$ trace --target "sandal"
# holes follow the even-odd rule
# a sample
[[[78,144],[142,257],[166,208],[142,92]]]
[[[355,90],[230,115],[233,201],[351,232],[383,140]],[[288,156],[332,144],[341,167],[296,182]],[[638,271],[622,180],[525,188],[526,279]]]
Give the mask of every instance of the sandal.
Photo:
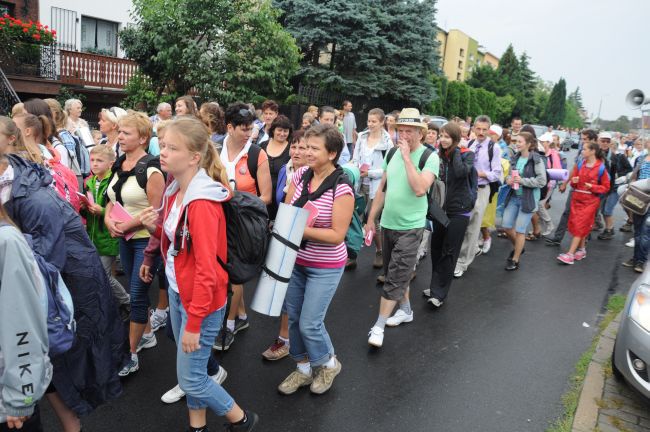
[[[526,234],[526,240],[529,241],[535,241],[541,238],[541,233],[531,233],[533,232]]]
[[[507,238],[507,236],[506,232],[502,231],[500,231],[499,233],[498,231],[497,237],[500,238]]]

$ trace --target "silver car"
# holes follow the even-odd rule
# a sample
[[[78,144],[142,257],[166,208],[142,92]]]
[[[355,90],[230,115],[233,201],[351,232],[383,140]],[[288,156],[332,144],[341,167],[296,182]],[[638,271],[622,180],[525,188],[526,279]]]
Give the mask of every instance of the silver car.
[[[645,271],[633,284],[627,298],[615,344],[612,362],[612,368],[616,376],[623,377],[626,381],[646,398],[650,400],[650,379],[648,369],[650,365],[650,266],[647,266]]]

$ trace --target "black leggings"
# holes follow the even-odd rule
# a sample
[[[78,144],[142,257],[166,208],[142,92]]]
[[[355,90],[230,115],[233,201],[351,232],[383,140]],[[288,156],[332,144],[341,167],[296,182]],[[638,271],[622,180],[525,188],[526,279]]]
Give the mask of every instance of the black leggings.
[[[469,223],[469,217],[460,215],[449,215],[449,224],[446,228],[436,221],[433,222],[433,230],[431,236],[431,250],[432,272],[431,280],[430,284],[431,296],[443,301],[447,296],[453,279],[453,275],[463,242],[464,236]]]

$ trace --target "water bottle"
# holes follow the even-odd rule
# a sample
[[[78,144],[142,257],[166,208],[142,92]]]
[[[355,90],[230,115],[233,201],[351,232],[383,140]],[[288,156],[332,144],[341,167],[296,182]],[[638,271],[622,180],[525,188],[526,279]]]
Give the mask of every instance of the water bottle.
[[[519,182],[513,182],[512,187],[513,190],[517,191],[519,188]],[[516,170],[512,170],[512,175],[513,179],[519,176],[519,171],[515,169]]]

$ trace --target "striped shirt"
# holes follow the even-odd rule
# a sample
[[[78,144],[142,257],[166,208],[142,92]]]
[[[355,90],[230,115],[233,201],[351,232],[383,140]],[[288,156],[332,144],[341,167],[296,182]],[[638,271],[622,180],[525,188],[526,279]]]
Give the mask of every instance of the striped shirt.
[[[643,161],[640,168],[638,178],[639,180],[646,179],[650,178],[650,162],[644,161]]]
[[[300,249],[297,257],[296,264],[308,267],[319,268],[339,268],[345,265],[347,258],[347,251],[344,241],[336,245],[319,243],[312,241],[306,241],[305,247]],[[318,209],[319,213],[313,226],[315,228],[332,228],[332,216],[334,200],[345,195],[349,195],[353,196],[353,192],[351,188],[348,184],[339,184],[336,188],[336,192],[329,190],[324,193],[319,198],[312,202]],[[291,200],[292,205],[301,195],[303,186],[302,177],[308,167],[302,167],[294,173],[292,181],[295,187],[295,192]]]

